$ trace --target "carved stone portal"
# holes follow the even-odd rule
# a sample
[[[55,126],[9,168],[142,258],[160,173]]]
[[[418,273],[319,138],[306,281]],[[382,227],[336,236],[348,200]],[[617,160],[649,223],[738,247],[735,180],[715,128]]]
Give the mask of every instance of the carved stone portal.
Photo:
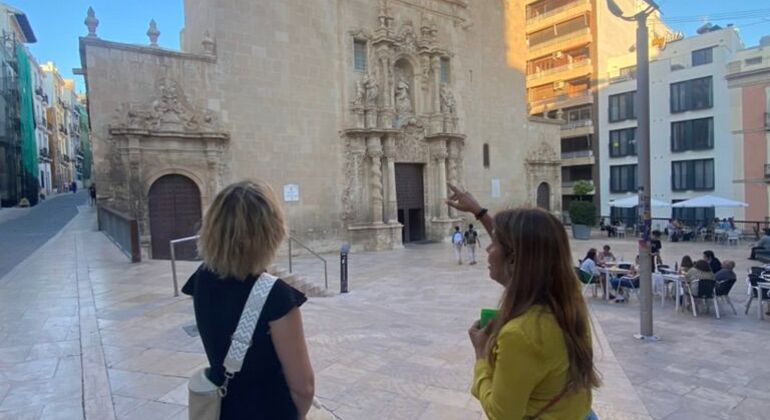
[[[369,55],[369,73],[353,74],[349,82],[350,113],[349,128],[343,131],[345,150],[344,172],[346,183],[342,200],[345,221],[354,246],[369,250],[396,248],[401,245],[401,225],[397,220],[395,163],[422,163],[425,189],[424,208],[426,240],[445,240],[446,230],[455,220],[445,204],[447,180],[462,184],[462,167],[465,136],[457,130],[458,110],[450,81],[442,81],[440,75],[442,58],[449,64],[452,54],[440,44],[440,17],[427,14],[412,16],[408,13],[399,15],[400,24],[393,18],[387,1],[381,1],[378,8],[378,22],[372,22],[374,30],[360,29],[350,30],[350,42],[367,40]],[[417,32],[412,22],[418,19],[422,24]]]

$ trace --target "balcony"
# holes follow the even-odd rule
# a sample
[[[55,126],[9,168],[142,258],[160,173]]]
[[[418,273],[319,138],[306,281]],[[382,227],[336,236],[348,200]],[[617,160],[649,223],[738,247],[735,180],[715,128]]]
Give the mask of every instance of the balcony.
[[[574,187],[575,183],[579,180],[573,180],[571,181],[562,181],[562,195],[574,195]],[[589,195],[594,195],[595,193],[595,186],[594,181],[590,179],[586,180],[587,181],[592,185],[594,186],[594,190],[593,190],[587,194]]]
[[[770,164],[765,164],[764,167],[764,177],[766,181],[770,181]]]
[[[549,83],[559,80],[567,80],[572,79],[591,73],[592,69],[592,63],[590,59],[585,59],[567,64],[541,71],[537,71],[527,76],[527,87]]]
[[[592,5],[591,0],[576,0],[572,2],[545,12],[540,14],[536,14],[530,13],[526,20],[526,30],[529,32],[535,31],[547,26],[569,19],[587,11],[592,11]]]
[[[767,112],[764,114],[765,118],[765,124],[764,122],[765,129],[766,131],[770,131],[770,112]]]
[[[535,58],[543,56],[556,50],[566,50],[590,43],[592,39],[590,26],[576,31],[563,34],[544,42],[534,45],[528,47],[528,58]]]
[[[561,137],[564,138],[572,137],[585,136],[590,134],[594,134],[593,120],[589,119],[584,120],[579,120],[567,122],[561,126]]]
[[[575,106],[593,103],[593,95],[590,89],[577,92],[560,94],[542,99],[534,100],[529,102],[530,108],[530,114],[536,114],[545,111],[546,109],[574,107]]]
[[[561,153],[562,166],[574,166],[593,165],[595,161],[594,155],[592,150],[580,150],[582,151],[564,152]]]

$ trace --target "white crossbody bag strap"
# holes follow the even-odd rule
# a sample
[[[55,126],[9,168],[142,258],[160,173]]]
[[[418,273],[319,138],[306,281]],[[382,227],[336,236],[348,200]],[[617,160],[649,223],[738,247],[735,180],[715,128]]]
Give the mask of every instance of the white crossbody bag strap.
[[[223,364],[225,369],[225,382],[222,386],[222,394],[226,394],[226,390],[230,379],[241,370],[247,352],[252,343],[252,337],[268,296],[278,278],[264,272],[257,280],[251,290],[235,331],[232,336],[231,343]]]

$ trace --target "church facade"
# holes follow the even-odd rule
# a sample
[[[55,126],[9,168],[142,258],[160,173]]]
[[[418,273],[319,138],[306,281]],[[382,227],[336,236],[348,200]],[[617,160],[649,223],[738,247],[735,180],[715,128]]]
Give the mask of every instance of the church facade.
[[[86,81],[92,129],[95,180],[103,203],[138,219],[143,253],[150,258],[166,258],[168,240],[193,234],[202,213],[217,191],[228,183],[249,177],[268,181],[284,201],[292,236],[320,250],[333,250],[345,242],[360,250],[393,249],[407,242],[446,240],[453,226],[463,222],[445,204],[448,181],[472,191],[490,209],[534,204],[559,213],[561,190],[558,124],[527,119],[524,66],[526,55],[523,30],[524,8],[522,0],[497,0],[472,3],[466,0],[318,0],[246,1],[186,0],[180,52],[157,47],[160,25],[150,24],[150,45],[139,46],[99,39],[95,14],[89,12],[88,35],[80,38],[81,59]]]

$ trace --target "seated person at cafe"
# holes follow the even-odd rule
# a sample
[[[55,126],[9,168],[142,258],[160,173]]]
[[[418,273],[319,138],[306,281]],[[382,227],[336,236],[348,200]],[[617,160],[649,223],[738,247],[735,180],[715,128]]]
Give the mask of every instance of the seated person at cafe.
[[[594,248],[590,248],[585,257],[581,262],[579,269],[593,276],[593,282],[599,282],[604,290],[606,287],[606,282],[605,278],[599,270],[597,263],[597,250]],[[611,300],[615,296],[610,295]]]
[[[614,255],[611,251],[611,249],[609,245],[605,244],[603,247],[603,251],[598,253],[598,262],[600,266],[604,263],[609,262],[614,262],[616,259]]]
[[[686,274],[685,274],[687,281],[692,281],[700,279],[714,279],[714,274],[711,270],[711,268],[706,260],[697,260],[694,264],[692,268],[688,270]]]
[[[656,272],[656,264],[662,264],[662,259],[660,255],[660,252],[662,248],[662,244],[660,240],[661,234],[660,230],[655,230],[652,232],[651,247],[651,254],[652,260],[651,264],[652,272]]]
[[[754,261],[756,258],[756,251],[760,250],[765,251],[770,251],[770,229],[766,228],[764,230],[764,235],[751,249],[751,253],[749,259]]]
[[[732,280],[738,280],[734,271],[735,266],[735,262],[730,260],[725,260],[722,265],[722,269],[717,272],[714,277],[717,282]]]
[[[715,256],[714,251],[708,250],[703,252],[703,259],[707,261],[713,273],[717,273],[718,271],[722,269],[722,265],[719,259]]]
[[[680,268],[679,266],[680,271],[685,273],[691,269],[694,265],[692,258],[688,255],[684,255],[686,256],[683,256],[680,263]]]
[[[635,264],[631,266],[628,273],[619,278],[611,278],[610,281],[611,287],[619,292],[621,291],[621,288],[639,289],[639,255],[637,255],[635,259]],[[616,303],[624,302],[625,298],[619,293],[615,299]]]

